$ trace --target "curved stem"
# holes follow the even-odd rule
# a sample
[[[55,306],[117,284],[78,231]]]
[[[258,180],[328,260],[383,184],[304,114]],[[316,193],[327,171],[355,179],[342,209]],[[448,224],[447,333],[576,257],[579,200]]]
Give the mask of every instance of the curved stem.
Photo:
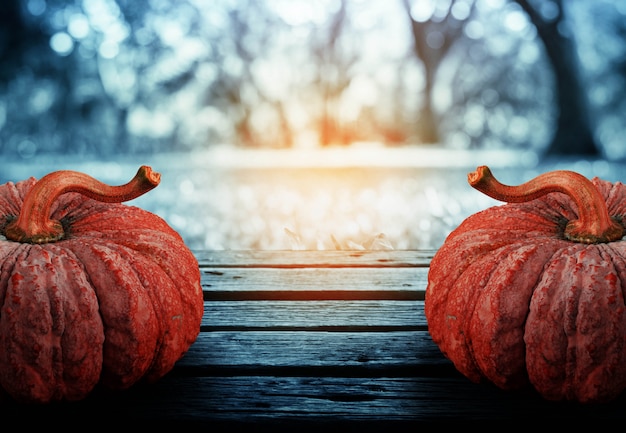
[[[134,199],[154,188],[160,183],[160,174],[153,171],[149,166],[141,166],[132,180],[122,186],[111,186],[103,183],[86,174],[74,171],[65,170],[53,172],[43,177],[30,189],[25,198],[19,216],[6,226],[4,235],[10,240],[29,243],[44,243],[58,241],[64,237],[64,230],[60,222],[50,218],[52,204],[62,194],[70,192],[76,192],[98,201],[110,203],[118,203]]]
[[[468,175],[468,181],[472,187],[497,200],[514,203],[530,201],[549,193],[556,192],[567,194],[576,204],[578,210],[579,218],[568,223],[565,230],[565,237],[570,240],[583,243],[598,243],[614,241],[622,238],[624,231],[622,225],[609,216],[605,200],[592,182],[580,174],[572,171],[558,170],[542,174],[533,179],[518,186],[511,186],[505,185],[496,180],[487,166],[481,166]]]

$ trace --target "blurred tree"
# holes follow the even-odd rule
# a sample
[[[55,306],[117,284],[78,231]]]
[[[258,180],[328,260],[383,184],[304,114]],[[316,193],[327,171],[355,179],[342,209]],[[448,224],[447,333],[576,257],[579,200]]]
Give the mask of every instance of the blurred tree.
[[[195,115],[204,105],[199,96],[204,89],[198,82],[202,64],[213,61],[206,43],[198,35],[205,25],[199,9],[191,2],[149,2],[149,8],[144,2],[118,1],[91,1],[91,8],[85,6],[93,32],[92,41],[98,48],[94,58],[100,80],[103,84],[106,98],[116,111],[117,124],[115,136],[115,142],[131,153],[162,151],[186,151],[196,147],[192,137],[197,130],[191,126],[199,122]],[[104,19],[96,14],[109,15]]]
[[[457,40],[451,53],[446,57],[436,84],[437,95],[436,102],[446,102],[438,106],[440,121],[439,128],[442,135],[442,142],[451,147],[460,148],[492,149],[505,147],[511,149],[530,150],[540,152],[544,150],[554,130],[552,124],[555,117],[552,75],[541,44],[532,25],[526,15],[517,4],[502,0],[489,2],[479,0],[475,2],[473,17],[464,24],[464,35]]]
[[[626,114],[626,32],[626,2],[611,0],[597,0],[593,2],[575,2],[576,7],[572,7],[572,3],[566,3],[571,29],[575,29],[574,36],[580,61],[583,68],[586,91],[590,102],[593,129],[597,144],[605,156],[613,159],[626,159],[626,147],[623,140]]]
[[[272,83],[268,81],[278,80],[282,77],[272,77],[272,58],[277,42],[284,36],[285,26],[268,8],[266,3],[249,0],[227,8],[227,21],[224,28],[225,32],[219,35],[213,35],[212,41],[219,54],[211,60],[218,66],[218,75],[206,90],[205,103],[227,113],[234,125],[234,134],[229,138],[232,143],[250,147],[291,147],[293,139],[293,130],[287,118],[285,95],[280,92],[276,93],[272,92]],[[289,83],[280,81],[280,85],[287,87]]]
[[[5,122],[0,123],[1,140],[0,147],[4,152],[28,156],[40,149],[53,150],[57,148],[60,140],[58,123],[69,120],[75,115],[81,115],[81,108],[73,104],[72,78],[75,59],[68,57],[60,57],[50,48],[50,38],[54,32],[41,16],[28,12],[26,2],[18,0],[8,0],[3,3],[3,10],[0,17],[0,105],[4,108]],[[49,7],[54,8],[58,2],[50,0]],[[45,8],[47,3],[42,3],[31,7]]]
[[[556,98],[558,113],[556,131],[545,153],[558,155],[567,154],[594,155],[600,154],[594,137],[590,114],[590,107],[585,86],[582,77],[582,69],[578,56],[572,30],[568,25],[569,21],[565,17],[563,6],[563,0],[542,0],[538,1],[522,0],[515,0],[528,15],[536,28],[539,36],[545,47],[546,53],[555,74]]]
[[[412,32],[414,53],[423,65],[425,83],[423,88],[422,105],[416,119],[417,139],[423,143],[440,143],[441,139],[438,128],[440,123],[433,107],[433,92],[439,67],[456,41],[463,37],[463,23],[472,17],[474,5],[467,0],[454,0],[446,2],[419,2],[414,4],[409,0],[402,0],[409,18]]]
[[[38,22],[26,19],[26,15],[24,12],[24,3],[20,0],[5,0],[3,3],[2,14],[0,14],[0,58],[2,58],[2,64],[0,68],[0,84],[4,86],[14,77],[16,71],[29,65],[41,52],[43,48],[47,48],[49,36]]]
[[[621,144],[626,83],[623,70],[626,8],[610,0],[567,3],[561,0],[401,0],[394,2],[327,0],[316,2],[289,0],[217,0],[209,3],[202,0],[6,0],[0,20],[0,152],[28,157],[39,153],[84,152],[102,155],[198,149],[220,142],[256,147],[290,147],[296,144],[347,144],[357,141],[380,141],[386,143],[430,143],[463,148],[517,147],[555,154],[571,153],[593,155],[611,145],[611,153],[626,156],[626,150],[614,152]],[[583,18],[573,22],[571,13]],[[601,62],[591,57],[607,57]]]
[[[103,69],[110,65],[99,52],[102,47],[96,31],[90,25],[83,5],[90,4],[103,19],[112,17],[103,12],[119,11],[115,2],[90,2],[55,0],[11,0],[7,2],[8,14],[2,14],[3,24],[0,34],[7,28],[10,39],[0,38],[9,41],[8,49],[1,50],[0,83],[0,100],[6,104],[6,124],[0,128],[0,145],[4,152],[28,158],[38,154],[73,154],[86,153],[107,155],[129,151],[126,133],[126,110],[116,106],[108,91],[111,84],[119,81],[119,75],[110,81],[111,75],[103,76]],[[122,16],[118,14],[108,21],[112,29],[125,28]]]
[[[311,47],[312,61],[316,69],[316,76],[314,84],[321,97],[321,112],[314,114],[320,135],[319,141],[322,146],[326,146],[334,144],[350,144],[355,140],[354,132],[341,122],[340,103],[341,97],[350,84],[352,77],[352,68],[358,58],[356,52],[346,50],[341,38],[348,32],[347,0],[340,0],[338,9],[330,15],[327,32],[311,32]]]

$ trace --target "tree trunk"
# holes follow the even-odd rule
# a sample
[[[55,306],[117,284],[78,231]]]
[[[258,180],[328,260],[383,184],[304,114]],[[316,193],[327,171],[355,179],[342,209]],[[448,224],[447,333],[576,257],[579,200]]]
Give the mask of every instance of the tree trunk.
[[[547,150],[548,154],[556,155],[567,154],[595,155],[599,154],[593,135],[590,116],[588,99],[580,75],[580,68],[574,43],[570,38],[565,38],[554,28],[551,33],[544,40],[547,52],[554,69],[557,95],[557,102],[559,110],[555,134],[550,145]]]
[[[434,85],[434,74],[432,70],[427,70],[426,77],[426,83],[424,91],[424,99],[420,108],[417,121],[416,129],[419,142],[425,144],[437,144],[440,140],[440,136],[438,127],[439,121],[433,109],[432,98],[432,92]]]
[[[595,156],[599,154],[598,147],[594,139],[590,115],[590,106],[580,74],[581,68],[573,39],[559,31],[559,27],[563,27],[563,8],[562,1],[557,1],[560,11],[559,18],[551,21],[544,20],[526,0],[516,0],[519,5],[525,10],[536,27],[554,71],[558,114],[555,134],[546,151],[547,155],[577,155]]]

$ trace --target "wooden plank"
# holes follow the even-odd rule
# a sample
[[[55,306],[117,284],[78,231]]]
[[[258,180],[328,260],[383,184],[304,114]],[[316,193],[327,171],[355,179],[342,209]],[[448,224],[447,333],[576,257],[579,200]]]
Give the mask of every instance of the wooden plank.
[[[253,423],[286,420],[298,421],[301,428],[306,426],[306,421],[332,421],[334,427],[339,420],[373,420],[400,421],[414,420],[423,413],[428,420],[479,413],[490,414],[489,405],[498,402],[494,390],[483,390],[484,399],[469,407],[466,400],[457,406],[457,413],[445,411],[451,404],[445,400],[453,396],[441,392],[435,381],[424,378],[352,378],[348,380],[341,378],[297,377],[268,377],[248,376],[235,378],[210,377],[192,381],[182,379],[172,380],[171,388],[175,394],[164,393],[162,389],[169,378],[154,386],[134,390],[133,394],[140,396],[141,406],[133,404],[135,416],[153,419],[179,419],[180,413],[187,414],[197,420],[235,420]],[[447,385],[459,388],[463,391],[475,387],[458,377],[448,381]],[[195,407],[191,413],[189,405]]]
[[[235,332],[203,332],[185,355],[179,362],[179,367],[192,367],[197,368],[218,367],[222,368],[235,366],[256,369],[268,367],[295,367],[299,368],[320,367],[386,367],[409,366],[417,368],[451,364],[441,354],[438,348],[432,341],[427,331],[371,332],[276,331],[267,332],[257,331]]]
[[[338,421],[352,421],[351,427],[359,426],[355,422],[364,421],[363,427],[387,427],[377,431],[390,431],[394,421],[414,422],[447,421],[473,421],[483,425],[494,420],[538,423],[546,419],[556,419],[578,423],[585,419],[596,422],[601,419],[626,418],[624,397],[605,405],[587,405],[547,402],[532,392],[506,392],[487,384],[475,384],[457,374],[447,378],[383,378],[273,377],[212,377],[192,379],[168,378],[153,386],[138,388],[127,394],[120,404],[131,404],[136,417],[161,420],[180,419],[181,415],[197,420],[225,420],[254,423],[290,420],[295,422],[295,432],[315,421],[326,421],[336,428]],[[371,424],[377,420],[382,424]]]
[[[240,431],[232,428],[245,428],[249,431],[322,431],[329,428],[333,431],[398,431],[396,427],[405,427],[401,431],[417,431],[410,428],[422,424],[434,424],[440,427],[454,422],[465,428],[471,423],[483,427],[493,425],[505,430],[512,425],[538,425],[549,419],[559,421],[559,426],[581,426],[580,422],[589,421],[598,426],[601,420],[625,419],[626,395],[604,405],[585,405],[545,401],[531,391],[509,392],[500,390],[488,384],[475,384],[458,375],[445,378],[414,377],[398,378],[273,377],[268,376],[214,377],[181,377],[170,375],[153,384],[140,384],[126,391],[111,392],[99,390],[84,401],[60,405],[22,405],[11,402],[3,403],[3,418],[19,421],[21,427],[41,424],[84,427],[85,419],[93,420],[99,425],[121,426],[120,422],[141,421],[141,425],[170,425],[180,427],[204,424],[211,432],[220,427],[228,431]]]
[[[201,283],[205,291],[225,291],[248,290],[268,291],[285,289],[294,290],[369,290],[380,291],[384,290],[421,291],[426,289],[428,269],[424,268],[299,268],[292,269],[276,268],[260,268],[256,269],[244,268],[204,268],[201,274]]]
[[[423,300],[427,281],[427,268],[304,268],[221,268],[207,268],[202,271],[202,284],[204,292],[204,299],[208,301],[256,300],[412,300]]]
[[[373,267],[377,268],[392,267],[428,267],[436,250],[369,250],[365,251],[359,250],[348,251],[344,250],[339,251],[327,250],[322,251],[306,250],[302,251],[282,250],[263,250],[259,251],[235,250],[200,251],[194,251],[201,268],[210,267],[249,267],[253,268],[262,267],[287,268],[308,267],[320,267],[324,268],[337,267]]]
[[[424,301],[418,301],[255,301],[217,301],[215,302],[205,302],[205,311],[202,322],[203,330],[207,331],[219,327],[232,326],[243,330],[253,328],[265,327],[269,328],[284,327],[316,327],[322,325],[339,327],[352,326],[370,326],[374,327],[389,326],[405,326],[426,328],[426,320],[424,314]]]
[[[138,383],[129,390],[114,392],[97,389],[86,401],[41,406],[2,401],[4,418],[19,421],[22,428],[30,422],[58,423],[66,428],[74,420],[95,419],[99,425],[139,419],[143,425],[164,425],[169,422],[178,428],[197,423],[214,431],[217,425],[228,431],[301,431],[310,427],[316,431],[332,428],[348,431],[395,430],[400,426],[414,432],[417,424],[458,422],[464,428],[471,422],[497,421],[504,427],[549,418],[580,425],[580,419],[626,418],[626,395],[606,405],[586,405],[547,402],[531,392],[504,392],[488,384],[475,384],[463,377],[441,353],[428,334],[421,301],[381,300],[342,301],[290,300],[288,296],[296,292],[304,299],[314,299],[309,295],[326,293],[375,294],[424,293],[428,268],[410,252],[369,252],[355,255],[351,252],[204,252],[202,265],[204,290],[208,296],[237,293],[252,296],[281,289],[280,301],[206,301],[201,335],[169,374],[153,384]],[[375,264],[385,254],[389,261]]]

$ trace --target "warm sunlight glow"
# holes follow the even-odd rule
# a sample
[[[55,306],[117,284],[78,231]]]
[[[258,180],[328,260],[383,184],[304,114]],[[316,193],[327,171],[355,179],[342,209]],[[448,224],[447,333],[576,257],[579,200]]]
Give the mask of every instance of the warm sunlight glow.
[[[577,155],[623,162],[626,158],[626,115],[624,67],[626,0],[568,1],[546,0],[260,0],[256,1],[154,0],[139,2],[116,0],[10,0],[0,15],[1,72],[4,84],[0,88],[0,181],[14,181],[71,166],[115,185],[138,165],[149,164],[164,175],[158,192],[137,200],[137,204],[165,218],[193,249],[411,249],[439,247],[448,233],[468,215],[495,203],[468,188],[466,174],[480,164],[503,170],[497,176],[510,184],[522,183],[544,160]],[[592,174],[600,177],[602,167],[594,164]]]
[[[472,194],[466,183],[466,171],[488,160],[493,167],[532,166],[537,162],[531,155],[503,151],[485,152],[452,151],[431,147],[389,148],[378,144],[360,143],[351,146],[284,150],[244,150],[231,146],[221,146],[190,158],[189,166],[177,168],[167,162],[176,175],[168,179],[176,188],[160,192],[162,202],[168,203],[168,193],[178,205],[158,210],[179,230],[186,233],[189,244],[194,248],[223,249],[235,244],[244,249],[392,249],[433,248],[439,245],[450,230],[464,218],[469,209],[478,210],[488,205],[490,199]],[[203,208],[202,216],[185,214],[184,208]]]

